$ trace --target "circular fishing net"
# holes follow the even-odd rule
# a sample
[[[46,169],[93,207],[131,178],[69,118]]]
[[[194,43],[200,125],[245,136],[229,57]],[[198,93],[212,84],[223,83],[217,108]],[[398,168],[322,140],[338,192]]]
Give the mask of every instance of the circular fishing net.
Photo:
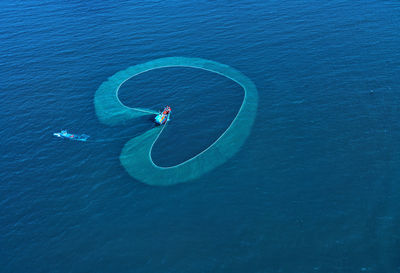
[[[158,59],[130,67],[113,75],[99,87],[95,94],[94,103],[97,116],[102,123],[109,125],[118,125],[134,118],[146,115],[157,114],[157,112],[147,109],[126,107],[118,98],[118,91],[122,84],[133,77],[150,70],[171,67],[188,67],[201,69],[220,74],[238,83],[244,89],[244,98],[238,113],[223,134],[205,150],[191,158],[177,165],[169,167],[159,167],[153,161],[151,155],[152,148],[164,129],[168,124],[154,128],[128,141],[124,146],[120,155],[120,162],[126,170],[132,177],[150,185],[158,185],[165,186],[188,181],[197,178],[224,163],[238,151],[248,136],[255,119],[258,100],[257,90],[253,82],[239,71],[229,66],[212,61],[199,58],[169,57]]]

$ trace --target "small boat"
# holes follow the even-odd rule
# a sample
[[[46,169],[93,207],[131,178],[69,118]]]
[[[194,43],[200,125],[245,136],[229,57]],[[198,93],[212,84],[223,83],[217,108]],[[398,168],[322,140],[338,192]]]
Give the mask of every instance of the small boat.
[[[166,106],[163,111],[164,112],[160,112],[155,118],[155,122],[160,125],[165,124],[169,119],[169,117],[171,112],[171,108],[168,106]]]
[[[71,134],[66,131],[67,130],[63,130],[59,133],[53,133],[53,135],[62,138],[67,138],[73,140],[82,141],[86,141],[89,137],[88,135],[84,134]]]

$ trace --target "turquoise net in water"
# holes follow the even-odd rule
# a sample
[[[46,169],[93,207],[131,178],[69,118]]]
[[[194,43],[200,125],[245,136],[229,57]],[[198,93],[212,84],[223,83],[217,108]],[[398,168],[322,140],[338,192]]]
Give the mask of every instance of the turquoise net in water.
[[[205,150],[193,157],[177,165],[169,167],[159,167],[153,161],[151,155],[152,148],[167,124],[152,129],[128,141],[124,146],[120,155],[120,161],[128,173],[134,178],[151,185],[170,185],[185,182],[197,178],[224,163],[238,151],[248,136],[255,119],[258,100],[257,90],[253,82],[240,72],[229,66],[212,61],[198,58],[169,57],[158,59],[130,67],[111,76],[107,81],[103,82],[96,92],[94,102],[97,115],[101,122],[108,125],[116,125],[137,117],[157,113],[151,110],[139,108],[131,108],[122,104],[118,97],[118,92],[121,85],[133,77],[150,70],[171,67],[188,67],[201,69],[220,74],[238,83],[244,90],[244,98],[241,106],[235,118],[223,134]]]

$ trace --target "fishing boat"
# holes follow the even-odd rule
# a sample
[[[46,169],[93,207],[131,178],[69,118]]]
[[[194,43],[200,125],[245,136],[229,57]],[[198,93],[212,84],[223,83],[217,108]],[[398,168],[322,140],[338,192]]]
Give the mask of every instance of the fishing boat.
[[[57,133],[53,133],[53,135],[61,138],[65,138],[73,140],[82,141],[86,141],[89,137],[88,135],[84,134],[73,134],[69,133],[65,130],[60,131],[62,132]]]
[[[169,119],[170,114],[171,112],[171,108],[168,106],[166,106],[163,111],[158,114],[155,118],[155,123],[162,125],[166,123]]]

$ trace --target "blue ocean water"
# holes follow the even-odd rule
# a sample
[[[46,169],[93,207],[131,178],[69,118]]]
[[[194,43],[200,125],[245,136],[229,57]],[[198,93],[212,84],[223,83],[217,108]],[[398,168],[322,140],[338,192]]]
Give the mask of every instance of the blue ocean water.
[[[400,162],[399,143],[400,35],[400,4],[396,1],[313,1],[114,1],[7,1],[0,2],[0,123],[2,163],[0,169],[0,272],[400,272],[400,174],[397,168]],[[227,64],[239,70],[254,81],[259,91],[258,115],[251,134],[239,153],[225,164],[194,181],[169,187],[151,187],[131,178],[120,164],[118,157],[125,142],[154,126],[148,118],[116,127],[103,126],[95,115],[93,101],[95,91],[109,76],[132,65],[167,56],[199,57]],[[155,161],[164,166],[176,164],[196,154],[215,140],[231,122],[242,100],[241,88],[221,76],[195,69],[171,68],[145,73],[127,82],[121,90],[121,100],[128,105],[159,109],[169,103],[173,108],[172,120],[153,152]],[[56,139],[51,134],[62,129],[91,135],[90,141],[83,143]]]

